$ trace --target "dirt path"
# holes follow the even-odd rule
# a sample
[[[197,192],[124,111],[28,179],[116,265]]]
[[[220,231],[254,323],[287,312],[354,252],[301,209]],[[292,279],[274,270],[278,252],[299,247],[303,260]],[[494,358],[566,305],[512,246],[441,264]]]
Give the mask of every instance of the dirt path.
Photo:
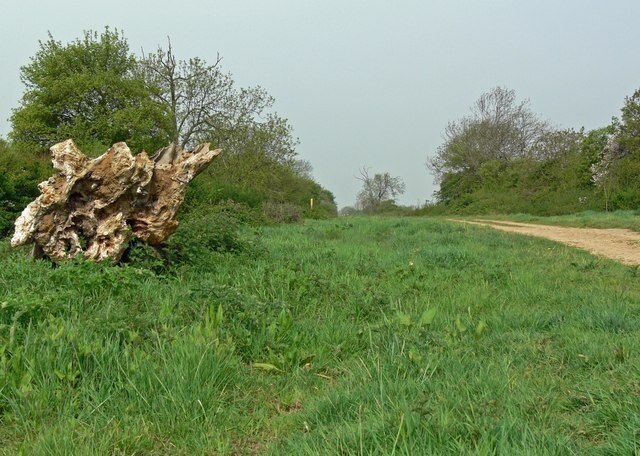
[[[640,233],[625,229],[611,229],[577,228],[499,221],[478,219],[471,221],[454,220],[450,219],[452,221],[462,222],[472,224],[486,226],[505,231],[545,238],[586,250],[595,255],[609,258],[628,265],[640,265]]]

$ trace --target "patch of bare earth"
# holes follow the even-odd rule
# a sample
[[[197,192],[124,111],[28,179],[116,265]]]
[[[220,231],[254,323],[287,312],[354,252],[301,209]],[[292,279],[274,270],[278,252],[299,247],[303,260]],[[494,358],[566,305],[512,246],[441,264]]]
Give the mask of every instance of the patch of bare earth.
[[[545,238],[575,247],[586,250],[595,255],[612,259],[628,265],[640,265],[640,233],[625,229],[606,229],[565,227],[524,223],[478,219],[471,221],[456,220],[450,219],[454,221],[477,225],[487,226],[504,231]]]

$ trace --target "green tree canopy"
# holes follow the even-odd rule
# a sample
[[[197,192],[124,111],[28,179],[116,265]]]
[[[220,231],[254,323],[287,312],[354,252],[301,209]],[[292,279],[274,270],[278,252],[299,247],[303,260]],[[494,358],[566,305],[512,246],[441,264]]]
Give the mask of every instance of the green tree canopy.
[[[449,122],[444,134],[445,141],[437,150],[435,156],[426,164],[434,173],[437,179],[441,181],[448,176],[462,173],[470,175],[463,180],[468,181],[477,180],[477,172],[486,161],[497,160],[505,162],[518,158],[535,156],[539,141],[551,131],[549,124],[535,115],[530,109],[528,100],[518,102],[514,91],[497,87],[481,95],[471,108],[471,114],[455,121]]]
[[[136,59],[129,51],[128,43],[118,31],[112,31],[107,28],[100,34],[87,30],[82,38],[66,44],[56,40],[50,34],[48,40],[39,43],[39,49],[29,64],[21,68],[21,79],[26,87],[19,107],[14,110],[11,120],[13,127],[10,137],[16,144],[25,145],[31,149],[45,150],[53,144],[72,137],[80,147],[88,151],[104,151],[105,147],[119,141],[126,141],[133,150],[147,149],[152,150],[166,143],[168,138],[166,117],[158,105],[150,96],[150,92],[143,79],[136,75]]]

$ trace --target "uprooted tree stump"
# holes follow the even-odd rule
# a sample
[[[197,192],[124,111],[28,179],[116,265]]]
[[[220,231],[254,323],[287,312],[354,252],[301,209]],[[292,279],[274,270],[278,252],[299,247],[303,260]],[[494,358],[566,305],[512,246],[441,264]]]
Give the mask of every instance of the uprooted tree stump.
[[[81,152],[70,138],[51,147],[53,167],[58,172],[47,180],[39,184],[40,196],[26,207],[15,223],[15,233],[11,241],[12,246],[33,243],[33,256],[61,260],[82,255],[88,259],[99,260],[110,259],[119,260],[132,236],[156,246],[169,238],[179,226],[175,215],[184,199],[187,184],[220,153],[221,149],[209,150],[209,144],[201,144],[191,151],[184,151],[173,144],[158,151],[150,158],[145,151],[133,157],[125,142],[116,143],[101,156],[91,159]]]

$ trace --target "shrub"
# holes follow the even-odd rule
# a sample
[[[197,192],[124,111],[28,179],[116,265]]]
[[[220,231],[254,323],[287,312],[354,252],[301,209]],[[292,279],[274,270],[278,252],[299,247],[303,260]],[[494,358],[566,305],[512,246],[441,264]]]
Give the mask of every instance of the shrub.
[[[170,240],[167,252],[169,261],[192,261],[213,251],[218,252],[240,252],[243,248],[243,243],[238,235],[239,223],[235,218],[222,212],[212,212],[208,213],[193,214],[186,221],[182,222],[177,231]]]
[[[228,199],[219,202],[209,210],[211,213],[222,214],[234,219],[240,224],[252,225],[255,226],[264,224],[266,220],[262,211],[245,203],[239,202],[232,199]]]
[[[273,202],[269,201],[264,203],[262,207],[264,215],[271,221],[277,223],[296,223],[301,221],[301,214],[300,207],[291,203],[281,202]]]
[[[37,197],[39,192],[37,187],[38,183],[46,179],[50,173],[50,165],[47,158],[35,156],[26,152],[22,153],[0,138],[0,238],[9,235],[13,230],[13,223],[28,203]]]

